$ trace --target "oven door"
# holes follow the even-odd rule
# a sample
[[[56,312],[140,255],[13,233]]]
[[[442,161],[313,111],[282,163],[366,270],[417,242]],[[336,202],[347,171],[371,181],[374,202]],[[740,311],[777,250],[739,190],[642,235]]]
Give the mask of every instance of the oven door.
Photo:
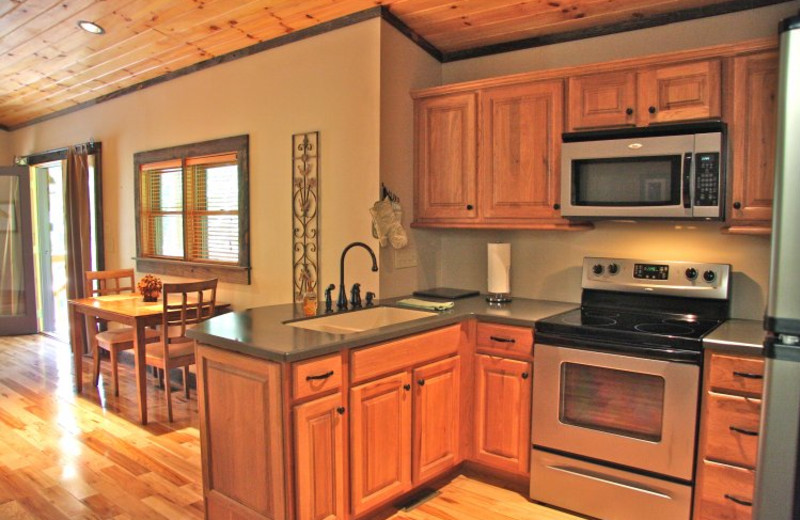
[[[621,465],[688,481],[692,481],[699,389],[700,367],[695,365],[541,344],[535,345],[532,439],[534,446]]]

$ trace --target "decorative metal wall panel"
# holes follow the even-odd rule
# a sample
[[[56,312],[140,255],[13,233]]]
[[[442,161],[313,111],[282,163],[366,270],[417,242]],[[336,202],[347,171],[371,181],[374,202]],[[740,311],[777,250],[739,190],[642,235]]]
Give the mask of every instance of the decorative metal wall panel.
[[[318,292],[319,242],[319,131],[293,135],[292,141],[293,155],[292,165],[293,235],[293,298],[295,302],[302,301],[304,293],[308,291]]]

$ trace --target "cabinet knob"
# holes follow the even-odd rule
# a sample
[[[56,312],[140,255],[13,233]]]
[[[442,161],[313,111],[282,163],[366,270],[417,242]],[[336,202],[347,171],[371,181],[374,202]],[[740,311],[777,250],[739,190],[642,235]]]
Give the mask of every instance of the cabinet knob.
[[[418,385],[420,386],[424,386],[425,384],[425,380],[423,379],[419,379],[417,382]]]
[[[556,210],[560,210],[560,204],[558,203],[556,203],[553,205],[553,209]]]
[[[529,373],[527,372],[523,372],[521,375],[522,379],[528,379],[529,375]]]
[[[337,407],[336,410],[337,413],[341,415],[343,415],[344,414],[346,410],[345,407]]]
[[[651,114],[655,114],[656,112],[656,108],[655,106],[651,106],[648,108],[648,112]]]
[[[471,204],[467,204],[466,207],[467,210],[473,210],[474,206]]]
[[[634,112],[633,108],[628,107],[625,112],[628,116],[632,115]]]
[[[403,388],[405,391],[409,391],[411,389],[411,385],[409,384],[405,384],[404,383]]]
[[[741,209],[741,205],[742,206],[740,202],[734,202],[733,204],[733,208],[737,210]]]

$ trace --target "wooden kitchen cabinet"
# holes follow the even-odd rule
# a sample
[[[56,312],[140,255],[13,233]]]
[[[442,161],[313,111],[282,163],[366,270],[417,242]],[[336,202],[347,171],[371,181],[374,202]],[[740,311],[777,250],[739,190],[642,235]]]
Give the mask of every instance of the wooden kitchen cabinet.
[[[351,494],[352,512],[358,515],[382,503],[411,489],[411,413],[412,409],[411,374],[407,371],[353,387],[350,392]]]
[[[777,141],[777,98],[779,58],[777,52],[770,51],[740,56],[733,59],[732,113],[730,118],[729,139],[731,146],[731,160],[729,171],[732,181],[732,191],[728,207],[730,232],[739,233],[768,234],[771,228],[775,150]]]
[[[514,473],[527,475],[529,470],[531,410],[531,366],[530,362],[480,354],[476,354],[475,373],[475,437],[474,460],[487,466]]]
[[[415,180],[415,219],[424,220],[456,219],[469,221],[477,217],[477,120],[476,93],[468,92],[421,99],[415,103],[416,147],[417,166]]]
[[[764,367],[763,359],[754,357],[733,355],[710,350],[706,352],[704,382],[694,515],[694,520],[750,520],[752,516],[752,507],[759,427]]]
[[[664,123],[721,117],[721,62],[717,58],[667,65],[606,72],[570,77],[568,84],[568,111],[567,118],[569,131],[616,126],[647,126],[651,124]]]
[[[461,399],[460,384],[460,358],[457,356],[422,366],[413,371],[414,393],[413,420],[413,442],[412,479],[415,484],[425,481],[455,466],[459,460],[460,423],[458,419]]]
[[[558,204],[560,200],[560,149],[563,120],[563,82],[559,80],[536,82],[486,89],[481,94],[480,132],[482,136],[480,150],[481,162],[478,186],[480,197],[479,216],[485,221],[508,219],[520,221],[559,219]]]
[[[298,520],[341,520],[347,518],[345,496],[345,440],[346,409],[342,393],[335,393],[294,407],[294,436],[297,516]]]
[[[198,381],[198,400],[202,454],[203,484],[207,519],[280,520],[286,518],[285,464],[284,455],[281,386],[281,364],[236,354],[199,344],[196,350]]]

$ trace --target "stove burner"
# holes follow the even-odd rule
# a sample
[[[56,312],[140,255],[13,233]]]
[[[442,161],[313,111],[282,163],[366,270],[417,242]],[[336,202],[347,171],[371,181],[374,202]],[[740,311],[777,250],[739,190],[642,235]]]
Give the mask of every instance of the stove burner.
[[[693,328],[682,324],[674,323],[675,321],[680,322],[680,320],[666,320],[661,323],[646,323],[635,325],[634,329],[641,332],[654,334],[683,335],[690,334],[695,331]]]

